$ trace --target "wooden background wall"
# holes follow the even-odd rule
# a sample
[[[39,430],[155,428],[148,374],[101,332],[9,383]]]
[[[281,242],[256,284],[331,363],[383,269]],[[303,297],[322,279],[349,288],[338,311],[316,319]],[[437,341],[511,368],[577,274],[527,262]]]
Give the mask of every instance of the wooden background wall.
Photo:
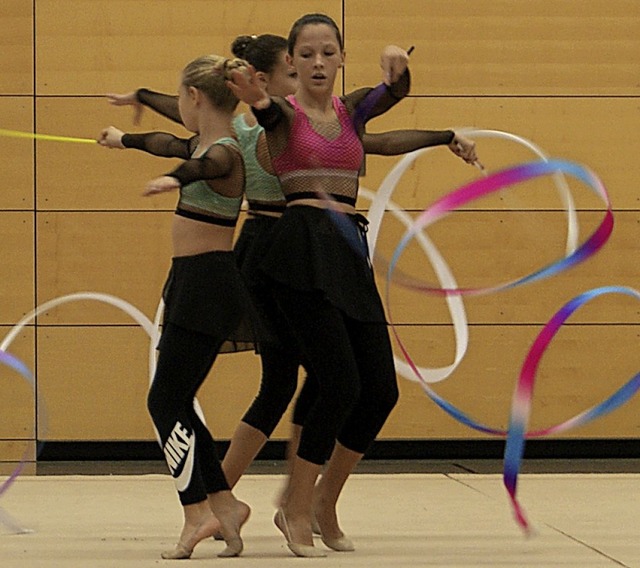
[[[465,299],[470,337],[468,352],[456,372],[435,390],[478,419],[505,428],[511,395],[523,358],[541,327],[564,302],[587,289],[608,284],[639,286],[640,247],[640,4],[635,0],[396,0],[182,0],[178,2],[150,0],[3,0],[0,13],[0,128],[94,139],[110,123],[129,131],[178,128],[147,112],[140,127],[133,127],[130,109],[110,107],[103,95],[145,86],[174,93],[183,64],[205,52],[225,53],[238,33],[287,33],[291,23],[305,12],[322,11],[337,19],[344,32],[348,63],[343,78],[345,91],[379,82],[378,52],[387,43],[412,46],[413,96],[370,125],[370,130],[463,126],[511,132],[532,140],[549,154],[589,165],[604,180],[612,198],[616,224],[611,240],[595,258],[554,278],[501,294]],[[153,318],[170,259],[169,229],[175,196],[141,198],[144,182],[167,170],[166,162],[134,151],[108,151],[97,146],[0,137],[3,185],[0,194],[0,337],[4,337],[21,317],[45,301],[83,290],[119,296]],[[148,338],[122,311],[101,303],[81,301],[50,309],[25,328],[9,349],[36,371],[37,392],[7,367],[0,368],[0,461],[16,460],[36,440],[154,440],[146,409]],[[462,286],[490,285],[528,272],[564,254],[567,217],[550,177],[500,192],[436,223],[428,232]],[[601,400],[639,370],[640,303],[624,296],[604,296],[580,310],[560,332],[541,364],[532,427],[557,423]],[[435,367],[451,364],[455,346],[450,317],[443,298],[416,295],[394,286],[391,292],[394,322],[418,364]],[[259,362],[252,353],[221,356],[199,398],[216,437],[228,439],[259,385]],[[472,439],[485,437],[456,423],[429,401],[416,384],[400,378],[401,401],[381,434],[381,439]],[[419,159],[399,184],[393,200],[413,214],[478,173],[441,147]],[[578,438],[636,438],[640,433],[636,400],[604,419],[568,435]],[[517,144],[494,139],[478,139],[478,154],[490,170],[534,158]],[[586,186],[571,183],[583,240],[603,217],[603,205]],[[397,158],[368,158],[364,187],[376,189]],[[402,233],[400,224],[387,214],[381,231],[379,251],[389,256]],[[432,270],[414,244],[401,259],[401,266],[431,280]],[[287,419],[277,429],[275,438],[287,438]]]

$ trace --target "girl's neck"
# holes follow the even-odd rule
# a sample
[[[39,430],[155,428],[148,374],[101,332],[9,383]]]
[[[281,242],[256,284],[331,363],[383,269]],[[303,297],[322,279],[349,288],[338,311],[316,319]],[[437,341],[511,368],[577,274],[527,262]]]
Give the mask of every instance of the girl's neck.
[[[298,89],[294,95],[298,103],[306,110],[321,114],[328,114],[333,111],[333,105],[332,92],[327,91],[327,92],[316,93],[303,89]]]
[[[217,109],[203,109],[200,114],[198,119],[199,127],[200,145],[209,145],[213,143],[217,140],[224,137],[234,137],[234,131],[232,126],[233,114],[221,111]]]

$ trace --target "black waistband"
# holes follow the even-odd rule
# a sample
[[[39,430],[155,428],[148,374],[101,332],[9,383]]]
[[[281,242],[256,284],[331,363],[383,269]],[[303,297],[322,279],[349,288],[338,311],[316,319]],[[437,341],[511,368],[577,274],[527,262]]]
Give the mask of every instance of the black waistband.
[[[297,192],[289,194],[285,196],[287,203],[298,200],[305,199],[324,199],[326,195],[331,199],[341,203],[343,203],[355,206],[356,202],[356,199],[348,196],[336,194],[323,194],[319,192],[309,191]]]
[[[286,205],[281,203],[270,203],[272,204],[265,203],[261,203],[249,202],[248,205],[248,213],[271,212],[276,212],[281,213],[285,211]]]
[[[232,219],[216,217],[211,216],[179,208],[175,209],[175,214],[180,216],[194,220],[200,221],[205,223],[229,227],[235,227],[237,223],[237,219]]]

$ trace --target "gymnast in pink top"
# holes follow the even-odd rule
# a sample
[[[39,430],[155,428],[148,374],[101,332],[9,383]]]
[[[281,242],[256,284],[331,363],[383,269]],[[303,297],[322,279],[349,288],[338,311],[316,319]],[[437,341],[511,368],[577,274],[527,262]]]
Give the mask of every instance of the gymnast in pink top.
[[[259,268],[275,302],[309,371],[317,378],[318,392],[306,414],[290,476],[274,521],[285,537],[291,551],[298,556],[324,556],[324,552],[313,546],[312,523],[317,525],[325,545],[337,551],[351,551],[355,547],[339,527],[336,511],[337,500],[348,476],[377,435],[397,401],[398,391],[387,323],[369,259],[365,235],[366,220],[355,212],[359,175],[364,155],[361,138],[367,120],[388,110],[409,92],[408,53],[392,45],[384,49],[381,60],[386,83],[376,88],[362,88],[339,98],[333,95],[335,79],[345,60],[341,35],[333,19],[321,14],[309,14],[299,19],[293,26],[288,39],[288,60],[298,72],[298,88],[291,98],[270,97],[261,87],[254,74],[235,73],[229,85],[239,98],[250,105],[259,123],[264,127],[272,161],[288,205],[274,227]],[[337,223],[327,210],[328,206],[343,213]],[[327,468],[316,487],[321,469],[328,459]]]
[[[295,110],[294,120],[290,132],[290,138],[283,152],[272,161],[275,172],[282,184],[288,186],[290,190],[285,192],[288,202],[303,198],[318,198],[314,192],[295,190],[301,185],[295,182],[296,179],[321,176],[343,178],[357,180],[364,154],[361,142],[351,123],[351,118],[344,104],[338,96],[332,96],[333,109],[338,119],[340,130],[339,135],[327,144],[326,138],[314,128],[310,120],[293,95],[285,97]],[[330,194],[334,199],[355,205],[355,197],[338,194]]]

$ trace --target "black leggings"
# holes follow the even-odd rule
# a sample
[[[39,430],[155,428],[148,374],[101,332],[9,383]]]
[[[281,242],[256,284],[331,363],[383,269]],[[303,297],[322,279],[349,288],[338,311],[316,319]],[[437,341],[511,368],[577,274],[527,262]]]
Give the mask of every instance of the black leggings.
[[[321,292],[300,291],[283,285],[278,285],[273,289],[276,299],[290,326],[308,369],[317,383],[317,393],[304,418],[298,456],[315,464],[323,464],[330,455],[336,439],[348,449],[363,454],[379,432],[398,399],[398,390],[389,335],[386,324],[365,322],[352,319],[325,300]]]
[[[175,482],[181,503],[185,505],[201,502],[206,499],[207,494],[229,489],[217,455],[213,438],[194,408],[196,393],[206,378],[225,339],[189,330],[166,321],[163,327],[155,376],[148,395],[147,405],[158,435],[168,465]]]
[[[259,391],[252,404],[243,417],[242,421],[262,432],[266,437],[270,437],[289,405],[296,392],[298,380],[299,358],[296,352],[284,347],[275,342],[260,344],[260,353],[262,368],[262,377]]]

